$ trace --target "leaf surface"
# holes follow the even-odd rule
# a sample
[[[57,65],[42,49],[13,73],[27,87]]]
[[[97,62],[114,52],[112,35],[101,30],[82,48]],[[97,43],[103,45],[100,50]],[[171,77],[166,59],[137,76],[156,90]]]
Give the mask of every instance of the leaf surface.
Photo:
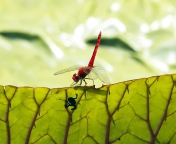
[[[115,144],[126,143],[173,143],[176,139],[175,135],[176,131],[176,125],[175,121],[176,117],[176,108],[175,104],[176,98],[176,89],[175,85],[176,81],[176,74],[171,75],[165,75],[128,81],[102,87],[97,89],[92,87],[53,88],[53,89],[42,87],[26,87],[4,86],[0,86],[0,143],[9,143],[13,144],[18,143],[29,143],[46,144],[51,143],[56,144],[67,143],[76,144],[81,143],[85,144],[102,143],[111,143]],[[64,107],[68,103],[73,106]],[[71,110],[75,105],[77,109]]]

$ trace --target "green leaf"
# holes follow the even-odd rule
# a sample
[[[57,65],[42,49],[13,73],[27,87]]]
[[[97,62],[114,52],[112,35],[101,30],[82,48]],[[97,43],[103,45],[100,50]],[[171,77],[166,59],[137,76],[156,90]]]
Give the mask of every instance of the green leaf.
[[[103,86],[97,89],[93,87],[81,87],[59,88],[55,88],[51,89],[43,87],[36,87],[38,88],[28,87],[0,86],[0,143],[9,143],[13,144],[20,143],[36,143],[40,144],[57,143],[69,143],[76,144],[81,143],[85,144],[90,143],[157,143],[173,143],[176,139],[175,135],[176,131],[176,125],[175,121],[176,117],[176,108],[175,104],[176,98],[176,74],[171,75],[165,75],[128,81],[123,82],[111,85]],[[73,111],[72,108],[78,108]]]

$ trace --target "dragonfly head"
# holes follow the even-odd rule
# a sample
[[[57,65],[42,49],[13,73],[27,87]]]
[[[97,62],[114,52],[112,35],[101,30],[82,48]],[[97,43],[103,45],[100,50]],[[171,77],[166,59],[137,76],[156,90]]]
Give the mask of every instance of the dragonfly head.
[[[80,80],[80,76],[79,75],[75,73],[74,75],[73,73],[72,79],[76,82],[78,82]]]

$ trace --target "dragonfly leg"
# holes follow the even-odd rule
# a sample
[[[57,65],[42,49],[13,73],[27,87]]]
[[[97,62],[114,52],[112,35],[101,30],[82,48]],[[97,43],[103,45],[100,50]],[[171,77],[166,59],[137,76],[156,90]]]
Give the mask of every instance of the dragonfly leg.
[[[81,87],[82,83],[82,79],[80,79],[80,84],[79,84]]]
[[[94,80],[90,78],[86,78],[84,79],[92,80],[94,86]],[[86,84],[87,84],[87,83],[86,82]]]
[[[69,86],[74,86],[79,82],[74,82]]]
[[[75,82],[74,82],[69,86],[74,86],[75,84]]]
[[[87,85],[87,81],[86,83],[85,79],[82,80],[85,82],[85,87]]]

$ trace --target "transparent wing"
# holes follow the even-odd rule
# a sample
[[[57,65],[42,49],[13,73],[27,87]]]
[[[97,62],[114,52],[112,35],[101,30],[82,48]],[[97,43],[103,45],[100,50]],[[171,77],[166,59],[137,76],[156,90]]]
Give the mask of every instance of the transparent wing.
[[[98,76],[95,72],[91,70],[89,74],[88,73],[88,77],[94,80],[98,78]]]
[[[78,65],[74,65],[74,66],[61,70],[53,74],[56,75],[57,75],[68,72],[80,69],[82,66]]]
[[[96,67],[92,68],[91,72],[93,72],[102,82],[106,84],[110,84],[111,83],[109,78],[106,72],[103,68],[99,67]]]

